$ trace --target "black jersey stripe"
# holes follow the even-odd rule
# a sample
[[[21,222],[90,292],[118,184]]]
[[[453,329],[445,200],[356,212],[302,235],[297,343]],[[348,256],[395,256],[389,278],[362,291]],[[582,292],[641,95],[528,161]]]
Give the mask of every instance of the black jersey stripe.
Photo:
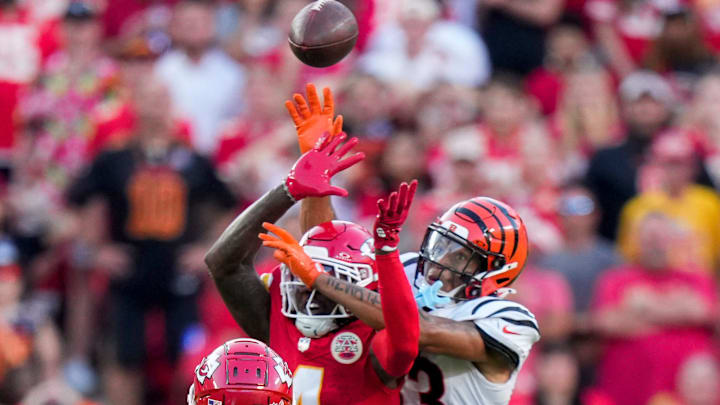
[[[502,301],[501,299],[488,299],[476,305],[472,312],[472,314],[475,314],[480,308],[489,303],[495,302]]]
[[[476,324],[476,327],[482,338],[487,348],[495,351],[508,359],[512,364],[514,369],[519,366],[519,355],[511,349],[506,346],[488,334],[481,328]]]
[[[509,323],[520,326],[524,326],[529,327],[535,329],[539,334],[540,332],[538,325],[535,322],[527,320],[517,320],[509,318],[503,317],[499,318]]]
[[[531,318],[531,319],[535,319],[534,315],[533,315],[528,311],[516,306],[511,306],[513,307],[507,307],[499,310],[487,316],[488,317],[492,317],[498,314],[511,311],[514,312],[518,312],[523,314]]]

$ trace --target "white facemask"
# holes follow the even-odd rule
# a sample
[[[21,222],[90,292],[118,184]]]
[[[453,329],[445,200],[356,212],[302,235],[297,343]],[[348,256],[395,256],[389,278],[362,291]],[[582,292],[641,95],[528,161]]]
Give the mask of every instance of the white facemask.
[[[333,318],[324,318],[306,317],[298,316],[295,321],[295,325],[300,332],[305,336],[311,338],[319,338],[338,328],[338,326]]]

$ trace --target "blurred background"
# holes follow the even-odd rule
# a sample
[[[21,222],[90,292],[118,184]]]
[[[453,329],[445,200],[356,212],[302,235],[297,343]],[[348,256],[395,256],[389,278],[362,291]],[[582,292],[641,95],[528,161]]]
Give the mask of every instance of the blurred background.
[[[337,182],[351,191],[349,198],[333,200],[340,218],[372,225],[376,200],[410,178],[420,179],[419,194],[401,240],[405,251],[418,249],[427,224],[456,201],[479,195],[493,196],[516,207],[530,228],[531,260],[511,295],[535,312],[544,335],[521,372],[512,404],[673,405],[719,405],[720,397],[717,278],[720,259],[720,0],[342,0],[356,14],[361,30],[356,49],[342,63],[326,69],[308,68],[295,59],[286,43],[290,20],[307,0],[0,0],[0,404],[184,404],[193,369],[205,354],[228,338],[242,335],[222,303],[204,268],[203,255],[231,218],[282,179],[298,155],[294,127],[282,104],[309,81],[332,88],[348,134],[359,137],[367,161],[343,174]],[[290,212],[282,222],[298,235],[297,211]],[[265,251],[257,258],[260,271],[273,267]]]

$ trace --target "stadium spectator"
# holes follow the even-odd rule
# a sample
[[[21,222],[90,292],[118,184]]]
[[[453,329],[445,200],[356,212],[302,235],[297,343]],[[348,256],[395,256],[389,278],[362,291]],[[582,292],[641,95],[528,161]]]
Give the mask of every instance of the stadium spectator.
[[[617,2],[610,0],[588,0],[585,4],[585,11],[591,22],[593,33],[601,50],[608,58],[608,63],[618,76],[624,77],[648,60],[653,52],[653,41],[660,37],[666,37],[660,42],[665,42],[669,35],[678,39],[682,38],[687,39],[689,34],[695,38],[694,43],[684,42],[685,48],[674,48],[695,62],[706,60],[708,44],[713,50],[713,54],[718,51],[720,27],[716,21],[717,5],[698,2],[673,1],[659,2],[644,0],[632,2]],[[683,20],[689,15],[694,15],[691,25],[687,25]],[[671,27],[665,24],[671,21],[675,24]]]
[[[521,84],[514,76],[498,75],[487,84],[482,92],[481,109],[482,120],[480,127],[482,148],[486,151],[486,158],[481,161],[481,172],[488,188],[482,193],[506,201],[527,201],[532,200],[537,189],[546,185],[553,180],[551,175],[555,162],[555,149],[546,130],[537,120],[528,97],[523,91]]]
[[[105,2],[101,0],[97,3],[105,3],[105,8],[102,19],[104,37],[109,40],[122,39],[125,34],[137,35],[141,33],[136,30],[144,25],[144,20],[159,19],[166,22],[170,13],[170,7],[179,1],[177,0],[115,0]]]
[[[550,119],[551,131],[554,138],[558,140],[560,157],[562,164],[562,180],[573,180],[583,176],[586,170],[591,156],[599,149],[607,147],[617,140],[622,133],[619,109],[614,91],[614,85],[608,72],[599,66],[586,66],[566,75],[564,83],[564,89],[560,95],[559,107]]]
[[[216,207],[227,208],[233,206],[233,198],[215,175],[209,161],[177,142],[172,131],[171,101],[167,88],[157,79],[149,77],[135,93],[133,101],[137,112],[136,134],[128,147],[100,155],[85,174],[74,183],[68,193],[69,201],[76,206],[86,204],[92,197],[103,197],[109,207],[109,233],[106,244],[96,247],[96,267],[107,271],[111,278],[109,296],[112,307],[114,335],[113,360],[107,394],[111,404],[142,404],[142,365],[146,358],[144,324],[148,311],[156,307],[163,308],[165,315],[166,347],[170,362],[175,361],[180,353],[183,335],[197,319],[195,302],[200,280],[194,272],[203,269],[202,258],[207,248],[204,237],[212,237],[213,223],[218,219]],[[208,212],[208,203],[216,208]]]
[[[683,96],[689,96],[694,84],[697,79],[717,62],[716,56],[712,54],[703,38],[702,33],[694,14],[690,9],[681,8],[673,12],[665,14],[661,32],[650,46],[644,61],[644,67],[654,70],[668,78]]]
[[[603,220],[600,224],[599,231],[602,236],[610,240],[615,240],[618,220],[622,206],[637,193],[638,170],[643,161],[645,152],[655,135],[665,128],[671,120],[671,114],[677,105],[672,90],[666,81],[654,72],[638,71],[624,79],[619,88],[623,120],[626,127],[625,139],[621,144],[600,149],[592,157],[586,175],[586,182],[597,199],[603,214]]]
[[[521,75],[525,75],[542,64],[545,53],[545,38],[548,27],[557,22],[563,11],[564,2],[560,0],[541,0],[530,2],[519,0],[487,0],[482,2],[482,34],[487,43],[493,70],[510,72]]]
[[[631,264],[610,270],[601,276],[596,287],[593,308],[594,324],[605,340],[605,350],[598,367],[597,386],[610,395],[617,405],[625,405],[647,403],[654,393],[673,389],[677,372],[683,362],[694,353],[706,351],[712,347],[711,327],[715,318],[717,302],[716,290],[713,279],[706,274],[689,272],[673,265],[677,255],[683,256],[687,254],[683,246],[677,247],[678,225],[664,214],[652,212],[640,219],[634,235],[637,239],[638,253]]]
[[[254,58],[260,58],[276,50],[285,40],[285,30],[275,25],[274,16],[278,0],[245,0],[226,4],[220,7],[220,18],[218,26],[218,35],[230,55],[234,58],[244,63],[252,62]]]
[[[720,368],[716,359],[711,353],[699,353],[692,356],[685,361],[679,371],[676,380],[676,387],[674,391],[666,391],[655,394],[648,403],[648,405],[712,405],[717,404],[720,400]]]
[[[222,130],[214,160],[217,167],[224,180],[248,203],[261,196],[265,187],[280,181],[292,165],[295,152],[292,124],[286,117],[287,113],[282,103],[276,102],[284,97],[279,88],[266,86],[273,78],[273,74],[262,64],[249,71],[247,88],[246,109],[241,115],[225,123]],[[258,165],[257,162],[262,160],[275,162],[271,167]]]
[[[599,276],[608,268],[614,267],[620,263],[620,258],[616,253],[612,244],[597,235],[596,230],[601,218],[601,214],[591,193],[580,185],[572,185],[565,188],[558,200],[557,212],[559,216],[564,238],[562,249],[546,254],[539,259],[539,264],[544,267],[554,269],[560,273],[568,282],[573,294],[574,300],[575,328],[586,330],[589,325],[586,318],[590,307],[593,289]]]
[[[239,113],[243,107],[242,96],[245,83],[245,69],[216,46],[215,19],[215,6],[211,3],[198,0],[183,0],[175,7],[171,29],[175,49],[166,54],[157,62],[156,73],[168,86],[174,104],[182,115],[188,118],[192,126],[192,144],[202,154],[211,156],[216,150],[221,124]]]
[[[479,108],[477,100],[479,95],[473,89],[462,86],[445,84],[438,84],[419,96],[414,103],[414,117],[413,121],[417,126],[418,134],[432,154],[439,148],[447,132],[455,128],[474,123],[477,119]],[[431,160],[430,165],[435,164]]]
[[[133,130],[135,119],[135,115],[131,101],[133,92],[137,90],[147,76],[152,74],[155,62],[163,49],[155,47],[152,43],[152,39],[144,36],[139,36],[129,39],[120,45],[115,57],[119,68],[118,85],[115,92],[94,108],[91,117],[92,130],[86,152],[88,159],[92,159],[99,153],[105,149],[122,147],[128,142]],[[189,143],[190,131],[188,122],[178,120],[177,125],[177,137]]]
[[[0,3],[0,68],[0,168],[4,172],[2,176],[6,182],[11,163],[11,152],[16,139],[15,114],[19,93],[34,81],[40,70],[43,62],[57,47],[54,26],[51,22],[39,22],[34,20],[30,11],[16,0],[8,0]]]
[[[23,287],[20,268],[17,263],[17,253],[11,242],[5,239],[0,244],[0,400],[4,403],[18,403],[35,386],[49,379],[55,378],[60,374],[61,347],[58,333],[43,307],[21,299]]]
[[[682,131],[659,135],[650,149],[653,168],[646,169],[657,171],[657,188],[648,190],[631,199],[622,210],[618,234],[618,247],[627,259],[631,260],[641,250],[632,236],[636,231],[637,224],[648,212],[661,212],[677,221],[679,225],[685,228],[689,239],[684,243],[688,251],[684,254],[688,261],[682,264],[689,269],[694,268],[714,274],[720,258],[720,198],[712,188],[692,183],[699,164],[690,139]]]
[[[720,73],[716,70],[703,76],[696,84],[692,98],[680,124],[682,128],[689,132],[696,143],[713,186],[717,189],[720,184],[720,115],[716,113],[720,107]]]
[[[21,115],[32,135],[33,157],[41,167],[49,186],[59,193],[88,162],[85,151],[91,135],[91,123],[90,116],[93,109],[110,96],[117,77],[117,68],[114,62],[105,55],[101,43],[101,29],[96,12],[88,3],[73,1],[69,5],[64,17],[61,30],[64,47],[50,56],[41,73],[38,82],[21,101]]]
[[[580,382],[578,364],[571,351],[564,345],[545,345],[537,359],[535,370],[537,377],[538,388],[535,394],[534,405],[573,405],[581,403],[579,384]]]
[[[550,115],[556,110],[565,84],[566,76],[576,70],[581,69],[588,64],[594,63],[594,58],[591,52],[590,43],[579,25],[570,21],[562,20],[549,31],[546,41],[546,55],[543,61],[543,65],[535,69],[526,76],[526,86],[528,93],[536,98],[540,104],[541,112],[545,115]]]
[[[391,109],[393,93],[389,88],[373,76],[360,74],[355,74],[345,79],[345,86],[339,94],[339,111],[344,117],[343,129],[349,134],[358,137],[368,142],[376,142],[384,140],[392,134],[394,126],[389,115]]]
[[[391,85],[399,85],[422,90],[426,90],[435,84],[443,82],[467,86],[476,86],[482,84],[489,77],[490,69],[487,51],[481,38],[474,32],[461,24],[440,19],[440,8],[434,0],[404,0],[400,9],[398,22],[379,27],[371,39],[367,52],[359,63],[362,70]]]

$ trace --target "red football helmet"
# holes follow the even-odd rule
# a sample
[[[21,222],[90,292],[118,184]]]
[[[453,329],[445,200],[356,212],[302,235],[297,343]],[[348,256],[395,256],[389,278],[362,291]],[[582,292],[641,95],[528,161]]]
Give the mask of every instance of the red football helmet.
[[[194,380],[190,388],[187,399],[189,405],[290,405],[292,401],[291,387],[292,383],[292,374],[286,362],[276,353],[265,344],[257,340],[248,338],[239,338],[227,342],[217,348],[198,365],[195,370]]]
[[[307,254],[316,262],[321,264],[326,272],[336,277],[373,290],[377,289],[377,276],[372,235],[360,225],[344,221],[330,221],[311,228],[303,236],[300,242]],[[331,301],[314,290],[310,290],[283,265],[280,287],[283,300],[282,312],[285,316],[296,319],[295,325],[306,337],[320,337],[337,328],[343,323],[340,319],[348,319],[353,316],[342,306]]]
[[[445,271],[451,272],[460,280],[460,284],[445,294],[455,299],[469,299],[492,294],[500,288],[510,285],[519,275],[524,267],[528,253],[528,241],[526,227],[516,211],[502,202],[486,197],[477,197],[456,204],[428,227],[420,252],[415,279],[416,288],[420,282],[432,283],[442,278]]]

